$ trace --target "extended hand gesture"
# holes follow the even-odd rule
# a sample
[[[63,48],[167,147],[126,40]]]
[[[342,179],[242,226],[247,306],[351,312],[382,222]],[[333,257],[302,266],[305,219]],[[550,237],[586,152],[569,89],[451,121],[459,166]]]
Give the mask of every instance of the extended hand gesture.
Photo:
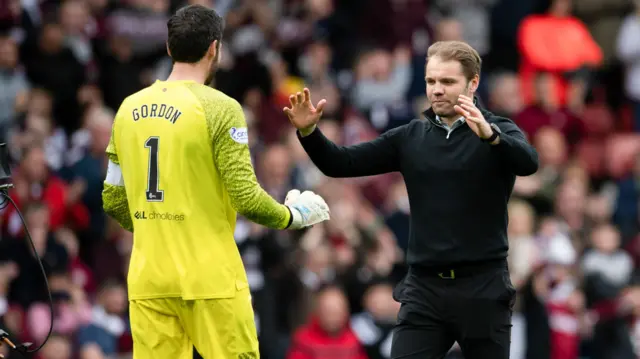
[[[325,99],[320,100],[315,108],[311,102],[311,97],[309,89],[305,88],[303,93],[299,92],[295,95],[289,97],[291,108],[285,107],[283,110],[288,117],[291,123],[304,135],[310,133],[315,127],[322,115],[322,112],[326,103]]]
[[[293,217],[289,229],[302,229],[330,219],[330,211],[328,206],[323,198],[313,192],[309,191],[300,192],[299,190],[293,189],[286,194],[285,204],[290,210]]]
[[[460,94],[458,104],[454,106],[454,110],[460,115],[464,117],[468,125],[476,135],[483,139],[490,138],[493,134],[493,130],[480,111],[474,104],[472,99]]]

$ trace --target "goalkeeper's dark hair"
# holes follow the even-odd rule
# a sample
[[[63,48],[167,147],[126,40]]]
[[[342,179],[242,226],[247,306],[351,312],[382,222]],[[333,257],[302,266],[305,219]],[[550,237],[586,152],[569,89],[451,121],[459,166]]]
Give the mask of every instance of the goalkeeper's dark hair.
[[[174,62],[187,63],[195,63],[201,60],[205,55],[210,46],[214,41],[218,40],[218,48],[222,38],[224,27],[224,20],[212,9],[199,5],[189,5],[178,10],[167,22],[168,34],[168,39],[167,43],[171,58]]]

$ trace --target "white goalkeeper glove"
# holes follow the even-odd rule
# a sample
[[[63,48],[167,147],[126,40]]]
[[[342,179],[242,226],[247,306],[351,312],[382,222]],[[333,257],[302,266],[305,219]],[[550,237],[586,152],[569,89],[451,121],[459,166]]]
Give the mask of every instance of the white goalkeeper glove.
[[[288,229],[299,229],[311,226],[330,219],[330,211],[328,206],[322,197],[310,191],[306,191],[302,193],[298,190],[295,189],[288,192],[284,204],[289,207],[292,216],[292,220]]]

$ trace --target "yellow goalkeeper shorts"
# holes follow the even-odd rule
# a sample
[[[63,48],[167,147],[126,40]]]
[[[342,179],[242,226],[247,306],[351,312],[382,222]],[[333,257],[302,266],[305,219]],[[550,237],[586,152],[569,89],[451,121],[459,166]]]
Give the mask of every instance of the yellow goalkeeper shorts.
[[[236,297],[225,299],[184,300],[180,298],[167,298],[136,300],[130,301],[130,318],[133,341],[133,359],[193,359],[193,345],[204,359],[259,359],[258,342],[249,288],[237,291]]]

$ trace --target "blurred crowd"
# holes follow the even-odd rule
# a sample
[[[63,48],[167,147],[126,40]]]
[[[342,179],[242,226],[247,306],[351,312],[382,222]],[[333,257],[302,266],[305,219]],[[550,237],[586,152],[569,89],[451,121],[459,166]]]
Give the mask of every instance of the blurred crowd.
[[[126,96],[168,75],[172,65],[165,48],[167,17],[181,6],[198,3],[215,8],[226,20],[222,62],[212,85],[238,100],[244,108],[257,175],[263,187],[281,202],[290,188],[311,189],[323,195],[332,209],[332,220],[303,232],[271,231],[239,218],[235,237],[247,270],[253,297],[263,359],[388,359],[392,331],[399,305],[392,298],[394,285],[404,277],[410,208],[402,178],[398,174],[339,180],[324,177],[307,158],[281,109],[288,103],[288,94],[309,86],[313,100],[328,99],[320,129],[332,140],[343,145],[357,144],[419,117],[429,105],[425,95],[424,69],[427,46],[438,40],[465,40],[477,49],[484,59],[479,99],[485,108],[516,121],[539,151],[541,169],[533,176],[517,179],[509,210],[510,269],[518,294],[512,323],[512,359],[640,359],[640,0],[18,0],[0,0],[0,140],[8,144],[14,167],[12,196],[23,213],[39,255],[45,266],[54,301],[54,334],[37,359],[93,359],[130,357],[132,345],[127,316],[126,272],[133,238],[102,212],[101,191],[106,169],[105,151],[115,111]],[[47,336],[50,317],[44,284],[18,215],[9,205],[0,214],[0,326],[17,339],[39,343]],[[454,345],[449,358],[461,357]]]

